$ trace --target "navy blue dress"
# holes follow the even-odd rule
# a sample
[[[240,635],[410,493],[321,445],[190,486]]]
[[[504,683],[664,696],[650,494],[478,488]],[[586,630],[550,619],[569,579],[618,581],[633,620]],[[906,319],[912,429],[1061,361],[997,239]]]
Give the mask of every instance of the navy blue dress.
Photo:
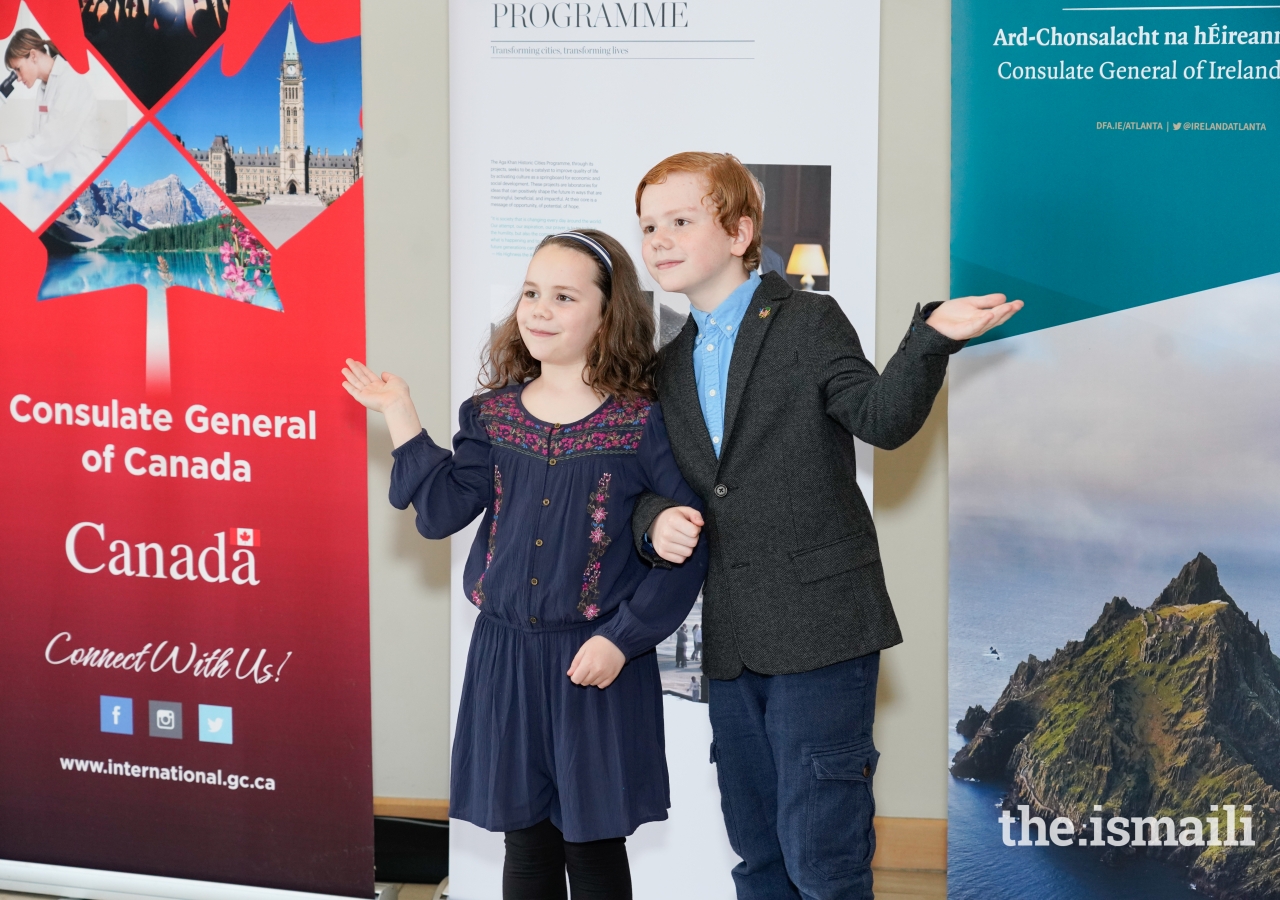
[[[397,509],[415,505],[419,533],[436,540],[452,534],[485,513],[463,573],[467,597],[481,610],[472,635],[452,754],[450,815],[492,831],[520,830],[549,817],[568,841],[581,842],[629,835],[642,823],[666,818],[671,799],[665,757],[660,676],[653,648],[675,630],[689,612],[706,573],[706,538],[685,565],[653,569],[634,551],[630,520],[635,499],[646,490],[701,509],[675,464],[659,405],[645,400],[621,403],[609,398],[594,414],[571,424],[544,423],[523,409],[521,384],[463,402],[452,453],[434,443],[425,431],[393,451],[390,501]],[[609,638],[629,659],[616,680],[606,689],[575,686],[565,673],[582,644],[595,633]]]

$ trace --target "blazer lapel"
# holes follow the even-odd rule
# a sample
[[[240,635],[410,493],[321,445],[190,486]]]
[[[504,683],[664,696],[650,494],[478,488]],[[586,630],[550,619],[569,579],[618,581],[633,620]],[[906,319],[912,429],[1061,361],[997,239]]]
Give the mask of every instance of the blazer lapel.
[[[763,278],[742,320],[731,358],[726,392],[725,429],[720,460],[724,458],[744,391],[764,338],[774,318],[772,305],[789,296],[793,290],[785,280],[774,273],[767,273]]]
[[[669,383],[673,404],[663,410],[668,426],[668,431],[674,441],[677,433],[688,438],[693,444],[699,465],[704,466],[708,473],[714,473],[717,462],[714,447],[703,415],[697,387],[693,361],[693,351],[697,330],[696,322],[690,314],[683,329],[672,341],[667,351],[671,355],[670,379]]]

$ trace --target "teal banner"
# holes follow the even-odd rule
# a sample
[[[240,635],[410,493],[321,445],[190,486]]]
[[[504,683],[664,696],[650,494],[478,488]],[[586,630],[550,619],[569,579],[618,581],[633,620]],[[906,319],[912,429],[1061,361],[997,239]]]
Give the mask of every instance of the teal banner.
[[[1041,0],[957,0],[953,5],[953,143],[952,296],[1001,291],[1027,300],[1026,310],[982,340],[994,340],[1280,271],[1280,8],[1273,6],[1168,6],[1066,7]]]
[[[1064,7],[1034,0],[957,0],[953,5],[952,294],[1002,292],[1027,301],[1024,311],[955,357],[950,373],[949,819],[948,896],[954,900],[1273,900],[1280,895],[1280,668],[1267,629],[1280,619],[1280,315],[1280,6]]]

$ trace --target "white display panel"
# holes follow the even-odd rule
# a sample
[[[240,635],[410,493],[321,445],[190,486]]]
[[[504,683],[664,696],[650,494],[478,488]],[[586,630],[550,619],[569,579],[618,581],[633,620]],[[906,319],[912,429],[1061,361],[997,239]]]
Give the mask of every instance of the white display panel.
[[[451,148],[451,391],[454,408],[474,392],[481,350],[492,325],[514,305],[532,249],[548,233],[579,227],[597,227],[616,237],[633,255],[668,332],[688,315],[686,298],[665,293],[643,272],[634,199],[636,185],[650,167],[672,153],[689,150],[731,152],[754,170],[766,185],[765,243],[784,266],[795,243],[823,243],[830,274],[816,285],[834,295],[858,331],[867,357],[874,359],[879,15],[878,2],[711,0],[656,3],[500,3],[453,0],[450,5]],[[724,834],[714,769],[707,760],[711,733],[704,705],[670,694],[664,698],[672,801],[669,821],[643,825],[628,842],[637,897],[664,892],[713,900],[735,896],[729,871],[737,861]],[[460,900],[499,898],[503,838],[455,820],[451,831],[450,896]],[[460,575],[474,535],[474,525],[453,538],[452,711],[456,713],[475,610],[465,599]],[[859,482],[871,500],[871,450],[860,444]],[[826,232],[813,236],[821,202],[827,203]]]

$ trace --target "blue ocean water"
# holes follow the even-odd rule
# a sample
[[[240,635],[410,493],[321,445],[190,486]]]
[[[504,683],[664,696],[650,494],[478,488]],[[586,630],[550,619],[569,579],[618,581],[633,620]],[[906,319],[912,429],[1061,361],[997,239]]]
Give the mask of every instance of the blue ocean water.
[[[1133,858],[1114,866],[1101,862],[1098,848],[1005,847],[997,820],[1002,789],[998,786],[953,780],[949,800],[948,899],[953,900],[1094,900],[1178,900],[1200,896],[1188,883],[1185,870],[1145,858]]]

